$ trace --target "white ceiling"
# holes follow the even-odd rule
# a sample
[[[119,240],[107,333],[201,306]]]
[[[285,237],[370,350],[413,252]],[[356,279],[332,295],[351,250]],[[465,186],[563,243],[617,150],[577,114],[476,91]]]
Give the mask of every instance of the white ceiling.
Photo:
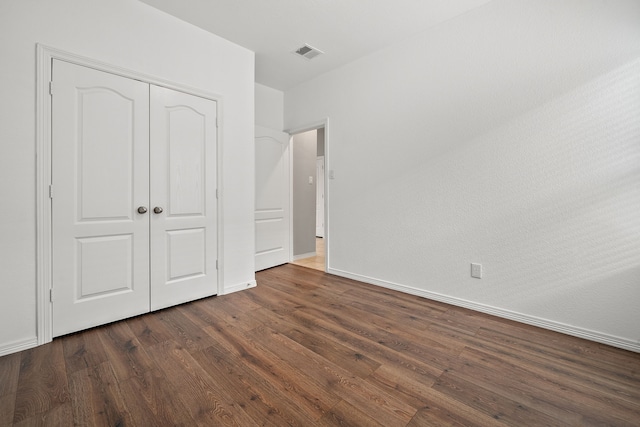
[[[397,42],[486,3],[491,0],[139,0],[251,50],[256,53],[256,82],[281,90],[287,89],[377,50]],[[291,53],[306,43],[325,52],[311,61]]]

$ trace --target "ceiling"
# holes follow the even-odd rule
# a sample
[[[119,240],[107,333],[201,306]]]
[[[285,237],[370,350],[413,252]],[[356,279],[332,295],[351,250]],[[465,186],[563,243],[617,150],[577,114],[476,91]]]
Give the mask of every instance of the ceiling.
[[[491,0],[139,0],[255,52],[256,56],[256,82],[281,90],[285,90],[375,51],[395,43],[484,4]],[[325,52],[311,61],[291,53],[306,43]]]

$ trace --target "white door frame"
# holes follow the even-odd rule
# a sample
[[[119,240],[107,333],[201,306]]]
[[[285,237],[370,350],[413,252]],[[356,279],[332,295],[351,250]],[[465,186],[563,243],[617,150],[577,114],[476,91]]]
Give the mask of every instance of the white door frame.
[[[330,174],[330,136],[329,117],[324,118],[324,119],[301,126],[283,130],[290,135],[290,145],[293,141],[293,135],[317,129],[324,128],[325,132],[324,141],[324,158],[325,166],[324,189],[325,193],[324,210],[324,234],[325,268],[324,272],[329,272],[330,260],[329,241],[330,235],[329,230],[330,218],[329,214],[330,194],[329,178]],[[290,260],[294,260],[293,253],[293,220],[291,220],[290,231]],[[293,212],[293,179],[290,179],[290,212]],[[293,150],[290,150],[290,177],[292,177],[293,171]]]
[[[218,109],[217,148],[217,186],[218,190],[217,211],[217,228],[218,268],[217,272],[218,294],[221,294],[223,287],[223,200],[223,166],[222,161],[223,131],[223,99],[221,95],[165,80],[155,76],[137,72],[40,44],[37,44],[36,82],[36,249],[36,313],[37,319],[36,330],[38,346],[52,341],[52,303],[51,299],[52,279],[52,217],[50,192],[51,180],[51,92],[56,90],[50,86],[52,74],[52,65],[53,59],[64,61],[175,90],[215,101]]]
[[[325,169],[324,171],[325,159],[324,154],[321,156],[316,156],[316,169],[317,167],[318,163],[322,163],[322,194],[321,192],[322,198],[322,207],[321,211],[322,215],[321,237],[324,238],[324,200],[325,196],[324,192],[324,183]],[[316,192],[316,237],[319,237],[317,232],[318,228],[317,224],[318,220],[318,189]],[[318,174],[317,169],[316,171],[317,189],[320,188],[318,183],[321,181],[317,178]]]

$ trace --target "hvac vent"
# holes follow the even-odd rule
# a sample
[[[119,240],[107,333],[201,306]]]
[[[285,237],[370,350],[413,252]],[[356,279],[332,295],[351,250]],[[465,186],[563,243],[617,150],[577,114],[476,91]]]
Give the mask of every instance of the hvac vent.
[[[305,58],[309,60],[310,60],[324,53],[318,49],[315,48],[306,44],[305,45],[301,47],[294,52],[297,55]]]

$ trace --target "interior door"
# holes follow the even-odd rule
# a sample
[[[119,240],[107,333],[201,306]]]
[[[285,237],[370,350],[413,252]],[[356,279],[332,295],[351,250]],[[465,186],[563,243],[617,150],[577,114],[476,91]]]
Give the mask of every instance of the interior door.
[[[256,127],[255,132],[255,243],[256,248],[255,261],[255,267],[256,271],[287,263],[290,256],[290,212],[289,203],[290,199],[289,158],[289,134],[261,127]]]
[[[324,187],[325,173],[324,156],[318,156],[316,164],[316,237],[324,237]]]
[[[161,87],[151,86],[151,191],[150,219],[151,223],[151,309],[153,310],[217,294],[217,202],[216,197],[217,115],[217,105],[214,101]]]
[[[52,125],[52,265],[53,335],[57,336],[143,313],[149,311],[149,211],[149,160],[149,84],[57,60],[53,60]]]

